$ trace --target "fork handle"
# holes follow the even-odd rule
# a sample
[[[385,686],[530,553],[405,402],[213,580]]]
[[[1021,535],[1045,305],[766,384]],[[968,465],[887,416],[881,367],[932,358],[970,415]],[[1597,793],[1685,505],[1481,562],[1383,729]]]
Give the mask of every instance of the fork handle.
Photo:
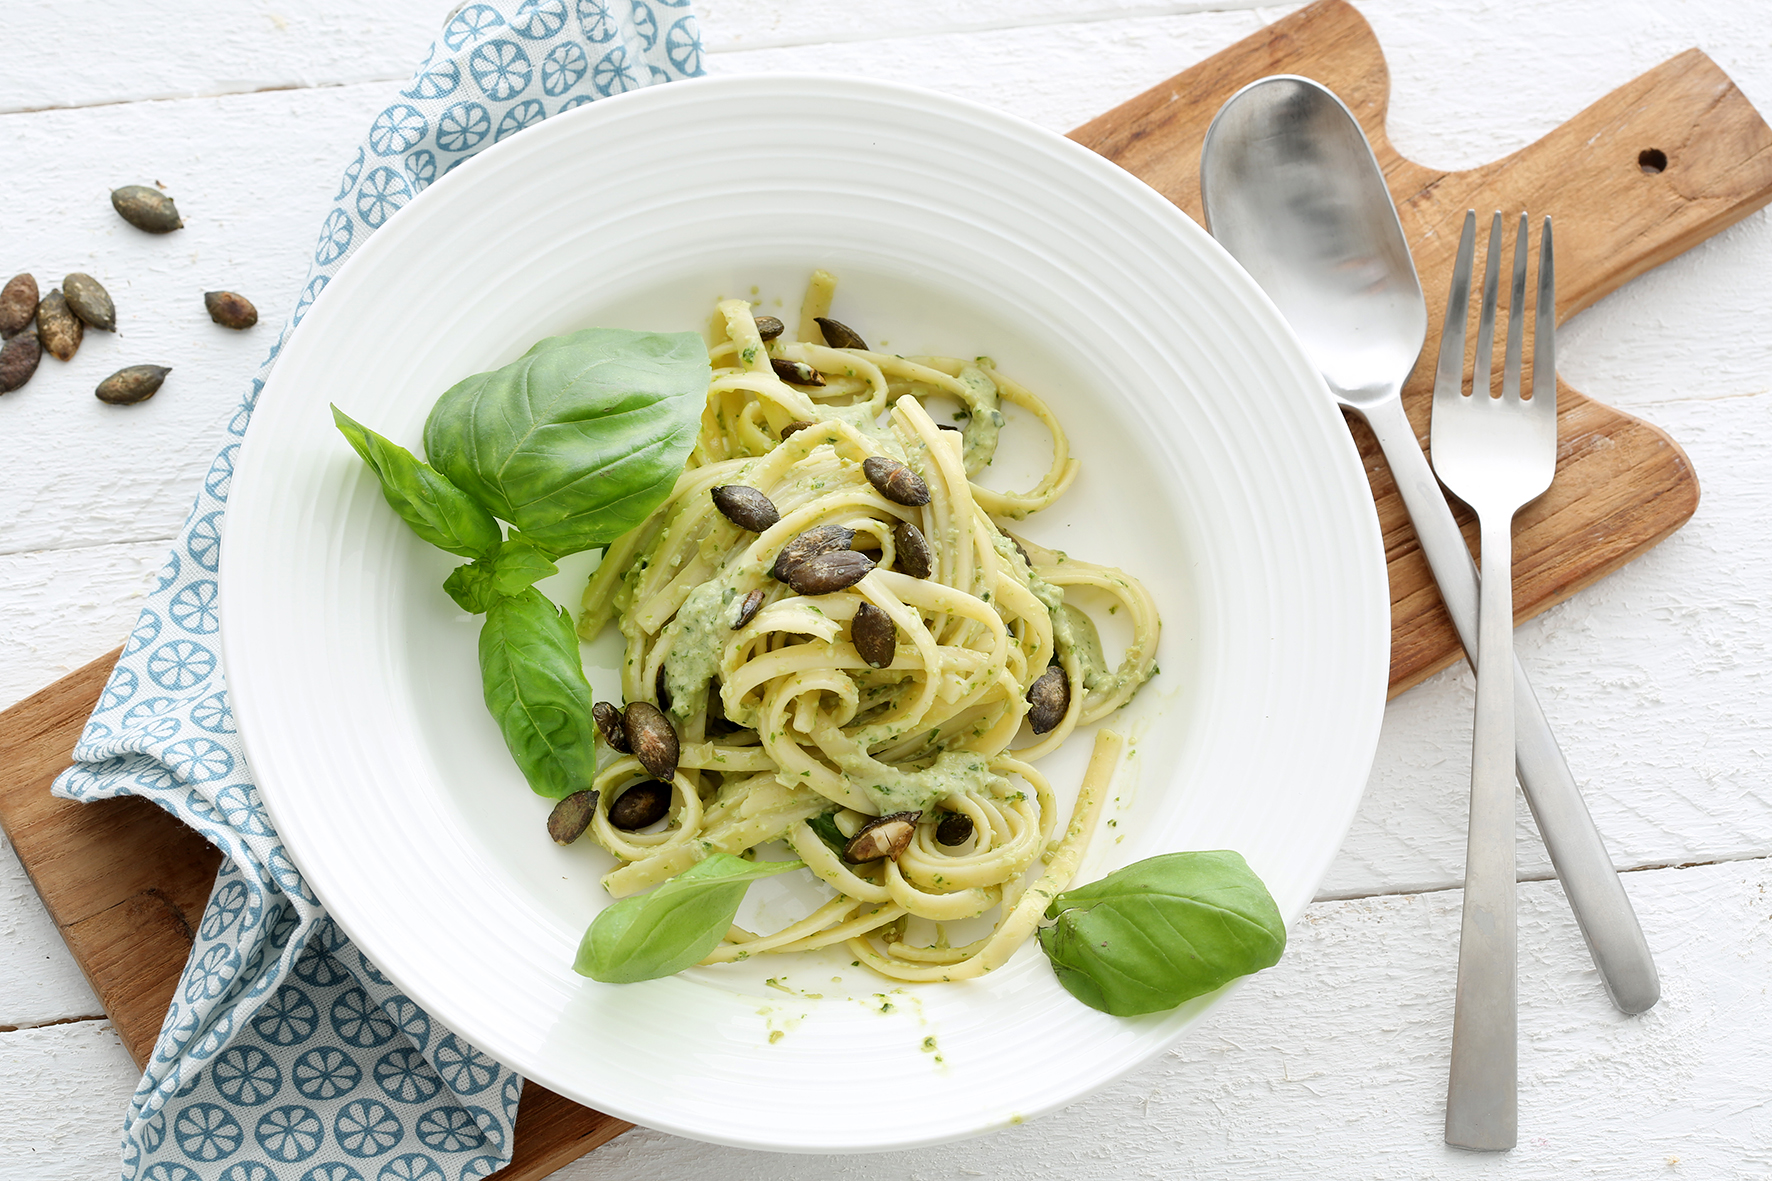
[[[1481,580],[1476,698],[1471,767],[1471,799],[1445,1137],[1451,1145],[1480,1150],[1511,1150],[1517,1136],[1517,983],[1512,592],[1511,583],[1511,505],[1480,512],[1483,566],[1497,575]]]
[[[1514,657],[1515,756],[1518,776],[1551,860],[1602,979],[1615,1006],[1627,1015],[1644,1012],[1659,1000],[1659,978],[1650,950],[1615,868],[1523,668]],[[1377,437],[1467,656],[1476,651],[1479,589],[1478,571],[1399,399],[1388,399],[1371,407],[1364,416]]]

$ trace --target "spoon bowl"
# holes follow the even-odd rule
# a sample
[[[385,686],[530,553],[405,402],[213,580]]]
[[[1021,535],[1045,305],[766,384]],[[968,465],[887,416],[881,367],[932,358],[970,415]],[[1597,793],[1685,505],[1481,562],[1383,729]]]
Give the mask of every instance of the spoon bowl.
[[[1428,320],[1422,288],[1380,168],[1355,117],[1335,95],[1314,80],[1280,74],[1254,82],[1227,101],[1205,138],[1201,184],[1209,230],[1256,279],[1289,323],[1341,404],[1359,409],[1399,392],[1424,345]]]

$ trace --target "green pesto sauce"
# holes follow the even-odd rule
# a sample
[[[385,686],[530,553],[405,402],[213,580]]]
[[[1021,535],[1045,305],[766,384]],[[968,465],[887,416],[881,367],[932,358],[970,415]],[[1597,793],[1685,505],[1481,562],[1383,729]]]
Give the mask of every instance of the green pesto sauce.
[[[839,759],[839,768],[848,780],[873,802],[880,815],[904,811],[927,811],[935,801],[951,793],[984,790],[995,776],[989,769],[989,759],[975,751],[945,751],[938,755],[932,764],[922,769],[894,767],[863,756]]]
[[[696,586],[676,613],[674,623],[677,633],[666,662],[668,687],[672,701],[670,713],[681,722],[706,710],[709,681],[719,673],[721,653],[737,610],[734,602],[738,593],[719,579]]]
[[[1000,531],[993,531],[993,546],[1007,564],[1026,573],[1029,589],[1048,610],[1051,618],[1055,648],[1061,660],[1068,654],[1074,658],[1085,692],[1106,695],[1116,693],[1129,682],[1142,683],[1145,678],[1137,676],[1136,664],[1129,659],[1118,669],[1109,669],[1097,629],[1087,614],[1077,607],[1065,603],[1062,589],[1044,580],[1023,560],[1020,553]]]
[[[999,440],[1000,431],[1006,420],[1000,411],[997,387],[990,377],[975,363],[962,367],[958,380],[965,389],[966,417],[963,432],[964,447],[963,454],[964,469],[970,478],[992,462]]]

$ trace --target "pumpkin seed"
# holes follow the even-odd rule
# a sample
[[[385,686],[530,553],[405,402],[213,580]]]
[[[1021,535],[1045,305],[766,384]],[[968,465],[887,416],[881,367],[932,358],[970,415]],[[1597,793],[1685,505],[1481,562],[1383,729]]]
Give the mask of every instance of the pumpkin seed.
[[[928,542],[921,530],[911,522],[900,520],[895,523],[893,530],[895,553],[895,565],[899,571],[913,577],[922,579],[930,577],[933,571],[933,554]]]
[[[906,811],[879,817],[862,827],[848,843],[844,851],[844,859],[852,864],[860,864],[889,857],[895,860],[908,846],[914,835],[916,823],[921,817],[921,811]]]
[[[868,480],[886,499],[905,506],[916,507],[927,505],[931,498],[927,484],[908,467],[898,460],[882,456],[873,456],[864,460],[862,465],[864,474]]]
[[[851,641],[857,652],[870,667],[880,669],[890,666],[894,659],[897,640],[897,628],[888,613],[871,603],[863,602],[858,607],[851,625]]]
[[[961,845],[973,835],[974,823],[970,816],[963,813],[951,812],[945,814],[937,825],[935,838],[938,843],[949,847]]]
[[[1070,684],[1062,666],[1049,666],[1031,685],[1026,697],[1031,707],[1026,716],[1034,734],[1044,734],[1055,728],[1064,717],[1070,703]]]
[[[204,293],[205,307],[213,322],[221,326],[236,330],[244,330],[257,324],[258,314],[254,305],[242,295],[227,291],[213,291]]]
[[[21,387],[28,382],[39,364],[42,350],[36,334],[27,332],[14,335],[0,347],[0,394],[8,393]]]
[[[737,484],[714,487],[710,493],[716,508],[731,522],[743,529],[760,533],[775,525],[780,519],[779,511],[767,495],[755,488]]]
[[[868,351],[868,346],[861,336],[840,322],[826,317],[814,318],[821,329],[828,347],[854,349]]]
[[[784,323],[778,318],[766,315],[753,317],[760,338],[764,341],[769,341],[781,336],[785,329]]]
[[[658,707],[643,701],[628,703],[624,715],[625,734],[633,754],[645,769],[657,779],[668,781],[674,777],[680,754],[679,738],[670,721]]]
[[[772,358],[771,366],[777,377],[786,382],[808,386],[822,386],[826,384],[824,378],[815,369],[803,362]]]
[[[949,431],[957,433],[963,433],[962,428],[946,423],[937,424],[938,431]]]
[[[182,228],[182,223],[173,200],[153,187],[142,185],[127,185],[111,192],[111,201],[116,212],[126,221],[137,228],[149,233],[162,234]]]
[[[622,711],[608,701],[598,701],[593,704],[593,717],[606,742],[613,750],[623,754],[633,753],[625,732]]]
[[[668,685],[668,672],[667,665],[661,663],[655,675],[655,697],[660,709],[668,711],[671,707],[672,700]]]
[[[52,291],[39,302],[36,312],[38,331],[42,346],[59,360],[70,361],[83,341],[84,323],[72,313],[62,292],[57,289]]]
[[[0,292],[0,336],[9,337],[23,330],[34,317],[40,296],[34,276],[28,273],[22,273],[9,280]]]
[[[782,428],[780,438],[784,441],[792,435],[816,424],[809,420],[795,420]]]
[[[83,273],[71,273],[64,278],[62,290],[70,310],[87,325],[105,331],[115,331],[116,319],[114,304],[107,291],[95,278]]]
[[[145,401],[157,392],[171,368],[154,365],[134,365],[120,370],[108,377],[96,387],[95,394],[100,400],[115,405],[128,405]]]
[[[550,813],[547,822],[548,833],[554,842],[561,845],[570,845],[580,837],[588,827],[594,814],[598,796],[595,790],[583,790],[561,798]]]
[[[760,587],[749,592],[742,601],[738,617],[732,626],[732,630],[741,630],[756,616],[764,602],[764,592]]]
[[[792,570],[811,558],[830,551],[847,550],[854,540],[855,530],[840,525],[828,524],[808,529],[789,541],[779,552],[772,566],[771,575],[779,581],[788,581]]]
[[[626,789],[610,807],[608,815],[611,826],[624,831],[633,831],[644,828],[663,818],[669,810],[671,790],[667,784],[656,781],[644,781]]]
[[[851,550],[837,550],[816,555],[799,564],[788,572],[787,583],[796,593],[804,595],[819,595],[833,593],[854,585],[874,569],[874,562],[864,554]]]

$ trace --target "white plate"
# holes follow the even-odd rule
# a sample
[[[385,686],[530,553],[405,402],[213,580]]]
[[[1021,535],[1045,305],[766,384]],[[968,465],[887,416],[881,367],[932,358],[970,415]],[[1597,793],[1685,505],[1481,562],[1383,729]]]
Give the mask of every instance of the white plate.
[[[414,450],[433,400],[458,378],[511,361],[540,337],[595,324],[677,330],[704,326],[717,296],[759,294],[793,308],[814,265],[840,275],[835,315],[891,351],[985,354],[1049,399],[1071,431],[1084,472],[1060,505],[1026,523],[1032,538],[1133,572],[1155,592],[1164,618],[1159,675],[1115,722],[1136,740],[1079,880],[1165,850],[1230,847],[1245,854],[1291,920],[1307,905],[1353,817],[1377,740],[1387,675],[1388,603],[1380,534],[1356,452],[1316,375],[1263,295],[1203,231],[1155,192],[1081,147],[1010,116],[928,92],[826,77],[759,76],[678,83],[592,104],[501,143],[431,187],[366,243],[311,309],[264,389],[234,481],[221,569],[224,654],[244,742],[282,838],[333,915],[384,971],[439,1021],[532,1079],[596,1108],[655,1128],[730,1145],[804,1151],[863,1151],[933,1143],[1001,1127],[1066,1104],[1161,1053],[1223,996],[1131,1021],[1091,1011],[1063,993],[1035,944],[980,981],[895,988],[841,957],[772,958],[631,986],[598,985],[570,971],[576,942],[605,897],[601,850],[553,847],[543,828],[550,803],[529,793],[480,701],[475,619],[457,610],[439,587],[456,560],[418,541],[329,422],[328,401]],[[1087,755],[1085,734],[1045,765],[1068,798]],[[614,689],[612,646],[586,649],[599,697]],[[543,588],[573,606],[588,561]]]

